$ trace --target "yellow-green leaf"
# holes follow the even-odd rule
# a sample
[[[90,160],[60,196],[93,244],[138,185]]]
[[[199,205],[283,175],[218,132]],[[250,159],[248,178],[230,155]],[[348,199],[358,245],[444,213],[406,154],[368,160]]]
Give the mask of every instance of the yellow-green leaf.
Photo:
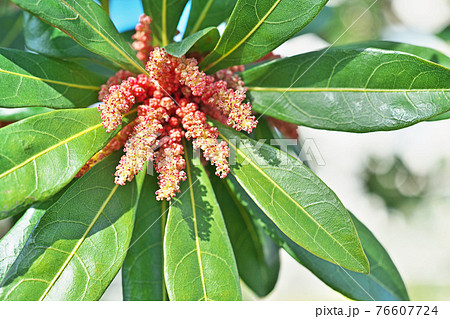
[[[98,94],[101,84],[106,82],[106,78],[90,71],[77,64],[47,57],[18,50],[0,48],[0,83],[2,83],[2,88],[0,91],[0,107],[14,107],[41,106],[53,108],[68,108],[85,107],[98,101]]]
[[[45,200],[63,188],[74,176],[84,164],[112,138],[119,128],[114,132],[106,133],[101,120],[98,110],[90,108],[77,110],[60,110],[33,116],[0,129],[0,186],[0,218],[5,218],[16,213],[21,209],[36,201]]]

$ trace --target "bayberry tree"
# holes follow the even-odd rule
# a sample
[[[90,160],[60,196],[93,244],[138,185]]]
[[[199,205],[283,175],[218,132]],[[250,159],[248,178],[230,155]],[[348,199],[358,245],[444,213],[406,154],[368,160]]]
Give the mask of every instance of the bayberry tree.
[[[407,290],[391,258],[370,231],[340,202],[335,193],[296,157],[268,144],[275,138],[297,138],[297,124],[320,129],[361,133],[402,129],[422,121],[450,119],[450,64],[448,56],[427,48],[388,42],[374,42],[327,49],[282,59],[271,52],[310,23],[326,4],[327,0],[193,0],[183,40],[173,43],[178,22],[188,0],[142,0],[144,11],[133,35],[118,33],[108,15],[108,1],[74,0],[12,0],[24,10],[25,50],[0,48],[0,121],[13,122],[0,129],[0,217],[20,216],[11,230],[0,242],[0,297],[5,300],[98,300],[121,268],[123,293],[125,300],[241,300],[240,279],[259,296],[268,295],[275,285],[280,267],[279,252],[280,247],[332,288],[350,298],[360,300],[408,300]],[[220,36],[217,26],[226,21],[226,29]]]

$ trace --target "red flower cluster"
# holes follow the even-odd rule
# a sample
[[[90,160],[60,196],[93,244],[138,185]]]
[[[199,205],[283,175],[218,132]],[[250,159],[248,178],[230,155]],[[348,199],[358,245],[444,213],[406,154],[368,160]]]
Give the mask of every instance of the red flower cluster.
[[[133,40],[135,40],[132,45],[137,52],[137,56],[141,61],[145,63],[148,59],[148,57],[153,48],[151,44],[152,40],[150,25],[151,21],[152,21],[150,17],[144,14],[142,14],[139,19],[139,23],[135,26],[136,33],[132,37]]]
[[[216,175],[223,178],[229,173],[229,149],[227,143],[218,141],[218,130],[207,123],[205,113],[220,120],[239,131],[251,132],[257,124],[249,103],[243,103],[246,92],[241,79],[235,73],[240,67],[220,71],[214,76],[210,76],[199,70],[196,59],[183,57],[179,58],[167,54],[164,49],[152,48],[149,41],[151,34],[148,26],[150,19],[145,16],[141,16],[133,46],[139,51],[140,58],[148,60],[146,68],[150,75],[139,74],[135,77],[125,71],[120,71],[107,82],[108,94],[103,95],[107,88],[103,86],[99,96],[103,98],[103,103],[98,106],[105,129],[109,132],[115,129],[121,124],[123,115],[137,104],[138,115],[124,147],[125,154],[117,167],[115,183],[122,185],[127,181],[131,181],[135,175],[143,169],[146,161],[153,161],[156,170],[159,174],[159,189],[156,194],[158,200],[169,200],[180,191],[180,182],[186,179],[184,153],[182,138],[192,140],[194,148],[200,148],[203,152],[204,157],[216,166]]]

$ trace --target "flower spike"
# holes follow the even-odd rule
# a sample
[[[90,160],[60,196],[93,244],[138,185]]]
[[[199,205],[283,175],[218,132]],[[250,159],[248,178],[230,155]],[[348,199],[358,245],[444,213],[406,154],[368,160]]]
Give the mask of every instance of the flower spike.
[[[227,142],[218,140],[218,130],[207,123],[206,114],[236,129],[251,132],[257,123],[253,114],[250,103],[244,103],[246,90],[243,81],[236,73],[243,70],[242,65],[219,71],[213,76],[207,75],[199,69],[197,60],[193,58],[171,56],[162,48],[150,46],[151,33],[149,28],[150,18],[143,14],[136,29],[133,46],[138,52],[138,57],[142,60],[149,58],[146,66],[149,76],[142,74],[136,76],[120,71],[105,84],[99,94],[103,99],[103,103],[98,107],[106,130],[111,131],[121,124],[122,116],[137,104],[138,115],[124,147],[124,153],[115,172],[115,183],[121,185],[133,179],[135,175],[143,169],[146,162],[152,162],[158,175],[159,190],[155,193],[157,200],[169,200],[180,192],[180,183],[186,179],[183,139],[191,140],[195,149],[201,149],[205,159],[216,166],[216,175],[224,179],[230,170],[228,160],[230,152]]]

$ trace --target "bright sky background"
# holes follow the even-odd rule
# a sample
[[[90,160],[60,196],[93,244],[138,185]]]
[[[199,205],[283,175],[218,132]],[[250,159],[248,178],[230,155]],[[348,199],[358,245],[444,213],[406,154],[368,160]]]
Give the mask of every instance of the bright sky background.
[[[116,26],[119,31],[121,32],[133,29],[137,23],[139,17],[143,12],[141,0],[110,0],[110,15]],[[181,33],[176,38],[180,40],[185,29],[187,22],[191,5],[191,1],[189,1],[181,17],[178,27]]]

